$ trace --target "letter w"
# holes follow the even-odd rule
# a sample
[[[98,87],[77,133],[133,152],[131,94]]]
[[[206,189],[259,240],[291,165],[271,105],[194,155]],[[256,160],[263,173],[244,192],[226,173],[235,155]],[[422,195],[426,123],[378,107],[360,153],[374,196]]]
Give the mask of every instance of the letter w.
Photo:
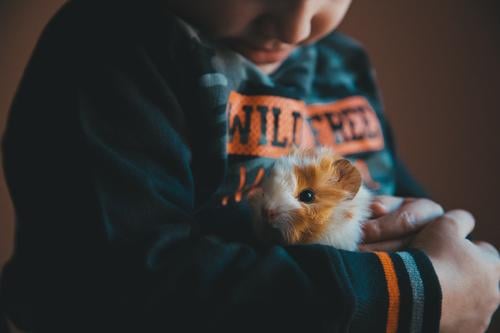
[[[229,141],[232,142],[235,134],[235,132],[239,132],[240,140],[240,144],[247,144],[248,142],[251,126],[251,114],[253,110],[253,107],[248,105],[243,107],[243,110],[245,114],[245,120],[243,125],[240,118],[237,113],[234,117],[232,125],[230,123],[229,132]]]

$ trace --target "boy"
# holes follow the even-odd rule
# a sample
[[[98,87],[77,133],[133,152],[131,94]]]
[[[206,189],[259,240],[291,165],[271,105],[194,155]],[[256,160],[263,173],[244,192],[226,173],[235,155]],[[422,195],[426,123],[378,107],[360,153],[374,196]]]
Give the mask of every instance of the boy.
[[[350,1],[304,0],[119,1],[102,1],[74,1],[67,5],[47,28],[27,70],[12,109],[4,142],[5,169],[16,211],[18,229],[15,254],[2,277],[2,291],[9,318],[21,328],[35,332],[80,331],[193,331],[198,329],[226,331],[431,332],[481,331],[498,303],[498,258],[486,244],[477,246],[465,240],[474,223],[465,212],[442,213],[440,207],[428,201],[383,197],[366,229],[366,249],[401,249],[417,228],[430,220],[436,220],[416,235],[411,245],[419,249],[392,253],[352,253],[317,245],[267,248],[255,244],[249,227],[245,196],[259,182],[268,166],[292,145],[330,145],[365,169],[365,182],[380,194],[419,195],[397,163],[366,57],[357,44],[338,34],[330,34],[347,11]],[[471,314],[461,324],[456,317]]]

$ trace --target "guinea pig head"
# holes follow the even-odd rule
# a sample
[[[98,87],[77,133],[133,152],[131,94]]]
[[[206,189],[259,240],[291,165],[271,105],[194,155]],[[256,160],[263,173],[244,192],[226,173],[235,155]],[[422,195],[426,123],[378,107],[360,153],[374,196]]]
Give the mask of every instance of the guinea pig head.
[[[347,160],[334,155],[330,151],[320,150],[316,152],[296,152],[277,161],[264,181],[260,190],[253,199],[257,216],[256,223],[257,232],[261,239],[286,244],[311,243],[319,239],[327,229],[330,223],[333,223],[331,217],[334,210],[342,203],[355,197],[362,183],[362,177],[358,170]]]

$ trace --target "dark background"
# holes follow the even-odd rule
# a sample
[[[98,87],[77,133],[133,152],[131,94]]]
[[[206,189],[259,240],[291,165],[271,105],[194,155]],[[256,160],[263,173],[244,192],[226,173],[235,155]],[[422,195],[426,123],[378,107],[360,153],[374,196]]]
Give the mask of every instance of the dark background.
[[[497,0],[430,0],[408,1],[395,0],[355,1],[341,29],[362,42],[366,46],[377,72],[377,78],[381,88],[387,114],[393,126],[400,153],[412,172],[429,191],[435,200],[447,209],[462,208],[472,211],[478,221],[474,238],[487,240],[500,248],[500,222],[498,218],[500,179],[497,173],[500,169],[499,147],[500,111],[498,100],[500,95],[500,6]],[[42,28],[64,0],[0,0],[0,133],[3,132],[8,109],[24,68]],[[0,268],[11,253],[13,233],[13,212],[4,180],[0,175]],[[500,326],[497,322],[490,332],[500,332]]]

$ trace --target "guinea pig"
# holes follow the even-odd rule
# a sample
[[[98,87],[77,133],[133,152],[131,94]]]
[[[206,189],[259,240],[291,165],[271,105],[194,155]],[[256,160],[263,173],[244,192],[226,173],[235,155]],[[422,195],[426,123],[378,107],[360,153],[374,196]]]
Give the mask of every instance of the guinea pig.
[[[270,170],[259,188],[255,190],[249,198],[253,213],[253,223],[257,235],[260,241],[283,244],[307,244],[314,243],[334,246],[339,249],[355,251],[362,237],[362,223],[371,215],[370,208],[372,194],[363,186],[360,172],[349,161],[333,153],[329,148],[321,147],[307,149],[295,148],[287,155],[278,159]]]

